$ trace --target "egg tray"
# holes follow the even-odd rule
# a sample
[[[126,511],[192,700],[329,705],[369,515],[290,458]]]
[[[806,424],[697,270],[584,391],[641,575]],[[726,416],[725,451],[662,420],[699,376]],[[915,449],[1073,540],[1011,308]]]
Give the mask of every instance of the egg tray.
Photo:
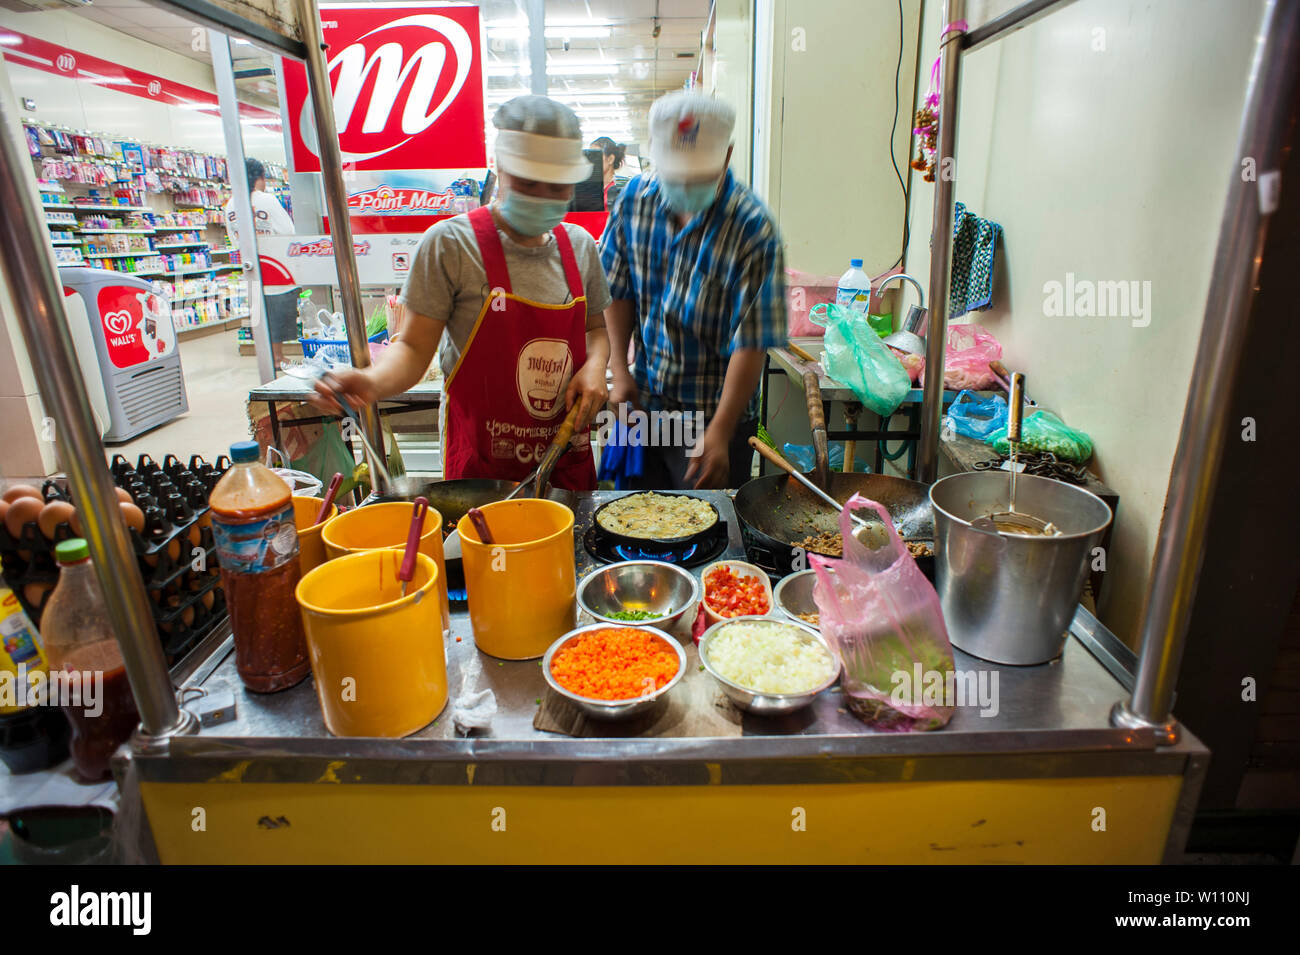
[[[220,581],[212,528],[200,523],[208,511],[207,507],[193,511],[192,518],[148,544],[135,528],[127,528],[138,559],[138,567],[153,604],[154,619],[169,665],[178,661],[226,618],[226,605]],[[53,540],[44,537],[36,522],[27,522],[17,540],[0,524],[0,559],[6,584],[14,591],[33,624],[39,629],[41,614],[59,574],[53,551],[58,543],[76,536],[67,521],[56,525]],[[54,480],[47,480],[41,488],[45,500],[68,500],[68,492]],[[193,570],[196,555],[188,535],[197,527],[199,531],[199,544],[204,554],[204,571]],[[37,601],[29,600],[28,589],[33,585],[48,585]],[[213,594],[213,607],[203,606],[204,596]],[[176,606],[166,606],[167,599],[181,596]],[[181,542],[174,554],[168,548],[175,541]],[[196,580],[203,582],[197,589],[191,589]]]

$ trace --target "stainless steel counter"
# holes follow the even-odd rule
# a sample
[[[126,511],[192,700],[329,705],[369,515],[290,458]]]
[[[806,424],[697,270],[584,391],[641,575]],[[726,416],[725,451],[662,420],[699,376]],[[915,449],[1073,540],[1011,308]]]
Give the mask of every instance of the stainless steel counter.
[[[478,764],[480,773],[497,763],[501,782],[542,776],[555,785],[593,777],[578,768],[592,762],[605,764],[607,780],[694,778],[716,760],[728,763],[731,778],[756,780],[793,775],[800,779],[878,777],[932,772],[913,762],[919,756],[964,757],[941,770],[944,779],[972,773],[979,776],[1021,773],[1007,759],[1031,758],[1045,771],[1071,753],[1082,775],[1175,772],[1169,762],[1204,750],[1189,733],[1179,747],[1157,750],[1150,734],[1110,727],[1106,714],[1126,690],[1098,658],[1122,675],[1122,653],[1088,651],[1100,627],[1083,609],[1062,658],[1048,665],[1025,668],[995,666],[954,651],[958,670],[985,670],[997,679],[997,711],[984,716],[976,706],[960,707],[947,728],[933,733],[876,733],[845,710],[839,687],[825,693],[806,711],[778,719],[750,716],[733,709],[699,665],[687,620],[674,632],[688,651],[688,674],[654,713],[630,724],[589,724],[583,739],[536,730],[532,722],[547,688],[537,661],[504,663],[475,650],[466,605],[453,603],[452,636],[446,641],[451,702],[433,724],[403,740],[335,739],[326,731],[311,679],[291,690],[266,696],[245,692],[238,679],[229,643],[191,677],[190,683],[235,692],[238,719],[171,742],[173,758],[150,767],[149,778],[198,780],[251,759],[255,765],[240,770],[269,781],[315,781],[327,761],[346,760],[352,781],[462,778],[466,761]],[[489,730],[458,737],[449,715],[457,697],[488,687],[495,694],[499,710]],[[596,565],[580,542],[595,507],[618,492],[578,495],[575,545],[579,577]],[[699,492],[717,505],[729,524],[729,556],[743,557],[739,530],[726,492]],[[853,765],[863,757],[903,759],[893,767]]]

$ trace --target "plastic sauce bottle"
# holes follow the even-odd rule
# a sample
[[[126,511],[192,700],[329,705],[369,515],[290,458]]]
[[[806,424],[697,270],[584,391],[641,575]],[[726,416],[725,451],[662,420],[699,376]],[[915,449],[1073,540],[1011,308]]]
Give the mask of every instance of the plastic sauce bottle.
[[[868,313],[871,293],[871,279],[862,269],[863,259],[850,259],[850,267],[838,280],[835,305],[858,311],[865,315]]]
[[[289,485],[259,460],[259,445],[254,441],[233,443],[230,454],[233,465],[216,484],[209,499],[215,547],[235,643],[237,671],[247,690],[270,693],[294,686],[308,675],[310,668],[300,611],[294,593],[300,578],[299,547]]]
[[[72,729],[71,752],[78,775],[89,782],[109,776],[110,758],[119,745],[127,740],[140,721],[116,638],[110,624],[102,590],[90,560],[86,540],[75,538],[56,544],[55,555],[60,567],[59,581],[50,596],[41,617],[45,650],[52,676],[51,697],[58,695],[58,702]],[[69,679],[74,672],[80,679]]]
[[[21,685],[25,688],[32,686],[31,676],[36,673],[47,674],[48,670],[41,639],[23,609],[16,595],[7,587],[0,583],[0,676],[16,689]],[[16,691],[12,700],[7,699],[7,694],[0,694],[0,716],[16,713],[35,702],[24,697],[21,702]]]

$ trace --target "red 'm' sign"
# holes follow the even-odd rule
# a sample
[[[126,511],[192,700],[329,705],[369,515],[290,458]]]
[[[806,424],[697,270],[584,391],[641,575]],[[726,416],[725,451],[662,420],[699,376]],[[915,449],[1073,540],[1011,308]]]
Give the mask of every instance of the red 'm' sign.
[[[344,163],[360,170],[482,168],[486,166],[481,31],[478,7],[465,5],[371,3],[324,5],[320,8],[340,146]],[[320,170],[305,70],[300,64],[286,61],[284,74],[295,169],[301,172]]]

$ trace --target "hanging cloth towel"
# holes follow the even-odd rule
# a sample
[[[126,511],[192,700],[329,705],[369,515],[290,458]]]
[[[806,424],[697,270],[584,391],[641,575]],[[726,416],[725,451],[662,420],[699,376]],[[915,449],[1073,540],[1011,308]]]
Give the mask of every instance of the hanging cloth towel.
[[[601,452],[598,479],[602,481],[614,481],[616,490],[625,490],[631,488],[631,479],[641,477],[644,472],[644,448],[639,444],[628,445],[628,431],[622,420],[616,420],[613,425],[609,442],[602,447]]]
[[[985,310],[992,306],[995,254],[1002,227],[992,220],[981,218],[968,211],[962,202],[956,202],[954,208],[954,227],[950,301],[950,318],[956,318],[970,311]]]

